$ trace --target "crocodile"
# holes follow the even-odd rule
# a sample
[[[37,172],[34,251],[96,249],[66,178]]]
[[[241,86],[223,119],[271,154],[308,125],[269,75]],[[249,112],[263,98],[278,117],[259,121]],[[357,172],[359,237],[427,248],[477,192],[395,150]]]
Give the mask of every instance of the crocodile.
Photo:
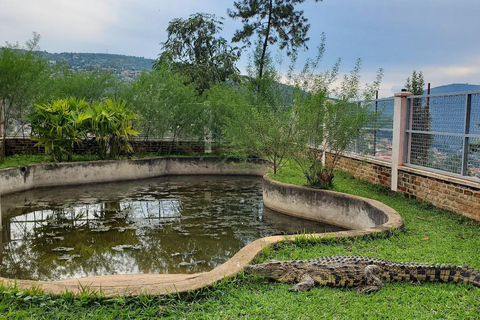
[[[285,283],[296,283],[289,291],[307,291],[318,285],[337,287],[356,287],[360,292],[369,293],[380,290],[385,282],[398,282],[402,281],[417,282],[429,282],[438,281],[443,282],[466,283],[480,288],[480,271],[466,266],[438,264],[405,263],[360,256],[326,256],[317,259],[305,260],[282,261],[272,260],[256,265],[246,265],[244,269],[245,273],[264,276]]]

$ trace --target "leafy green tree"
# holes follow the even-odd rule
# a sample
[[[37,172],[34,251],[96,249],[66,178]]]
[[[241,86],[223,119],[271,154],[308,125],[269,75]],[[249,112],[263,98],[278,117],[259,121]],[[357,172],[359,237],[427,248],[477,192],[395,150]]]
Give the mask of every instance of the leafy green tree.
[[[192,14],[188,19],[183,19],[177,18],[171,21],[167,29],[168,35],[167,41],[163,43],[162,52],[154,64],[154,68],[162,68],[165,63],[168,64],[171,69],[189,77],[196,87],[200,95],[213,83],[223,82],[237,75],[239,71],[235,65],[239,57],[239,53],[238,49],[230,46],[227,40],[218,35],[222,29],[223,22],[214,15],[203,13]]]
[[[410,158],[411,163],[426,166],[430,160],[427,158],[433,154],[429,150],[434,138],[434,135],[418,134],[412,134],[412,145],[415,149]],[[421,98],[413,98],[413,117],[412,130],[426,131],[430,131],[431,117],[429,107],[429,98],[425,99]],[[423,95],[425,84],[422,72],[418,72],[414,70],[411,77],[406,79],[405,87],[407,90],[415,95]]]
[[[219,153],[229,154],[230,153],[234,153],[225,133],[227,126],[231,124],[237,113],[237,110],[248,107],[247,101],[240,86],[235,86],[228,83],[218,83],[211,86],[209,90],[205,92],[205,120],[204,125],[216,146],[215,150]]]
[[[382,69],[378,72],[376,80],[364,90],[360,90],[360,59],[349,75],[345,75],[339,87],[329,90],[337,77],[340,60],[339,59],[331,71],[315,74],[314,70],[323,52],[321,47],[316,61],[308,61],[300,75],[296,76],[294,82],[297,89],[301,88],[304,94],[295,98],[295,110],[296,117],[295,126],[295,140],[292,150],[292,158],[299,164],[310,186],[326,189],[331,189],[334,176],[334,172],[339,160],[353,140],[363,133],[363,128],[374,122],[378,116],[372,107],[372,100],[379,86],[382,76]],[[330,95],[334,96],[335,100],[329,99]]]
[[[55,71],[55,75],[52,79],[50,90],[49,98],[60,98],[75,97],[78,99],[84,99],[88,101],[94,101],[110,97],[115,96],[120,85],[114,77],[113,72],[108,72],[98,69],[92,69],[88,71],[77,72],[70,69],[64,65],[59,65]]]
[[[412,76],[407,78],[405,86],[406,90],[414,94],[415,95],[423,95],[424,91],[425,84],[422,71],[418,72],[414,70],[412,73]]]
[[[307,19],[304,16],[304,12],[300,10],[295,10],[295,6],[304,2],[307,0],[242,0],[240,1],[234,1],[234,10],[228,9],[228,16],[234,19],[241,19],[243,26],[242,30],[237,30],[232,40],[234,42],[243,42],[251,46],[251,38],[254,34],[258,34],[258,42],[261,46],[261,54],[258,63],[258,78],[261,79],[264,74],[265,59],[267,54],[267,49],[269,45],[273,45],[278,43],[281,50],[286,48],[288,55],[299,48],[307,48],[306,44],[309,39],[307,35],[310,26]],[[322,0],[314,0],[317,2]]]
[[[164,65],[158,65],[156,70],[152,71],[151,73],[143,72],[133,84],[125,96],[132,107],[142,118],[138,123],[146,140],[150,137],[171,137],[174,143],[180,137],[203,136],[203,122],[205,118],[204,106],[199,101],[194,84],[186,84],[186,77],[170,70],[168,66]]]
[[[4,157],[4,143],[7,134],[14,134],[13,129],[15,125],[23,130],[27,121],[27,116],[32,108],[35,100],[45,94],[45,84],[51,76],[47,61],[37,56],[36,52],[39,50],[38,44],[40,40],[40,34],[34,33],[32,39],[27,41],[25,46],[7,43],[6,47],[0,48],[0,135],[2,140],[1,157]]]
[[[268,64],[263,79],[257,79],[250,75],[242,86],[237,89],[238,96],[232,100],[239,105],[230,108],[231,114],[224,131],[226,139],[236,152],[249,156],[257,156],[270,160],[275,175],[289,158],[289,151],[294,140],[293,126],[295,119],[291,103],[290,94],[284,85],[279,82],[280,76],[275,70],[272,64]],[[258,65],[248,67],[249,72],[256,73]]]

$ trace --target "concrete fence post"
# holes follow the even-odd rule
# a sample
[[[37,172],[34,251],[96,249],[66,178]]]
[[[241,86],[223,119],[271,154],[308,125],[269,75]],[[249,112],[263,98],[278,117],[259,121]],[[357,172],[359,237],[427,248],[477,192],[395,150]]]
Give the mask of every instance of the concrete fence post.
[[[395,94],[394,103],[393,131],[392,148],[391,182],[391,190],[397,191],[398,183],[398,168],[403,165],[404,157],[405,133],[406,128],[407,110],[407,98],[413,94],[407,91],[403,91]]]

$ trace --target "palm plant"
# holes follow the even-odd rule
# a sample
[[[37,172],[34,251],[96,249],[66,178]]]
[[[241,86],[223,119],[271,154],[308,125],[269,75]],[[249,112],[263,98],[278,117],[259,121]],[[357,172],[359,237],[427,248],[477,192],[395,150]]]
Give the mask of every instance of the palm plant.
[[[46,153],[51,155],[53,161],[62,161],[65,154],[67,155],[67,162],[72,160],[74,145],[76,143],[80,143],[86,139],[89,127],[88,119],[91,117],[87,112],[89,105],[85,100],[78,100],[73,97],[68,99],[57,99],[50,103],[35,106],[35,111],[31,117],[32,130],[31,135],[32,140],[37,141],[36,146],[44,146]]]
[[[104,101],[93,103],[89,111],[91,119],[91,133],[94,135],[99,147],[99,155],[101,159],[112,158],[117,158],[122,152],[131,153],[133,150],[129,142],[130,137],[139,135],[137,131],[133,129],[132,122],[136,117],[134,113],[128,108],[125,101],[114,99],[108,99]]]

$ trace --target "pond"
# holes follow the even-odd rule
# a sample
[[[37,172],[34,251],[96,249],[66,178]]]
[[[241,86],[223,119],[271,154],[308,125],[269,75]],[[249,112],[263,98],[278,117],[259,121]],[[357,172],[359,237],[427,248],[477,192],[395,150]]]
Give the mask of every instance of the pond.
[[[32,190],[1,197],[2,223],[3,228],[0,244],[0,276],[19,279],[46,280],[58,280],[68,278],[112,274],[169,273],[192,273],[208,271],[224,263],[243,247],[256,239],[271,235],[338,231],[342,228],[287,216],[264,208],[262,200],[262,179],[258,177],[216,176],[172,176],[152,179],[117,183]]]

